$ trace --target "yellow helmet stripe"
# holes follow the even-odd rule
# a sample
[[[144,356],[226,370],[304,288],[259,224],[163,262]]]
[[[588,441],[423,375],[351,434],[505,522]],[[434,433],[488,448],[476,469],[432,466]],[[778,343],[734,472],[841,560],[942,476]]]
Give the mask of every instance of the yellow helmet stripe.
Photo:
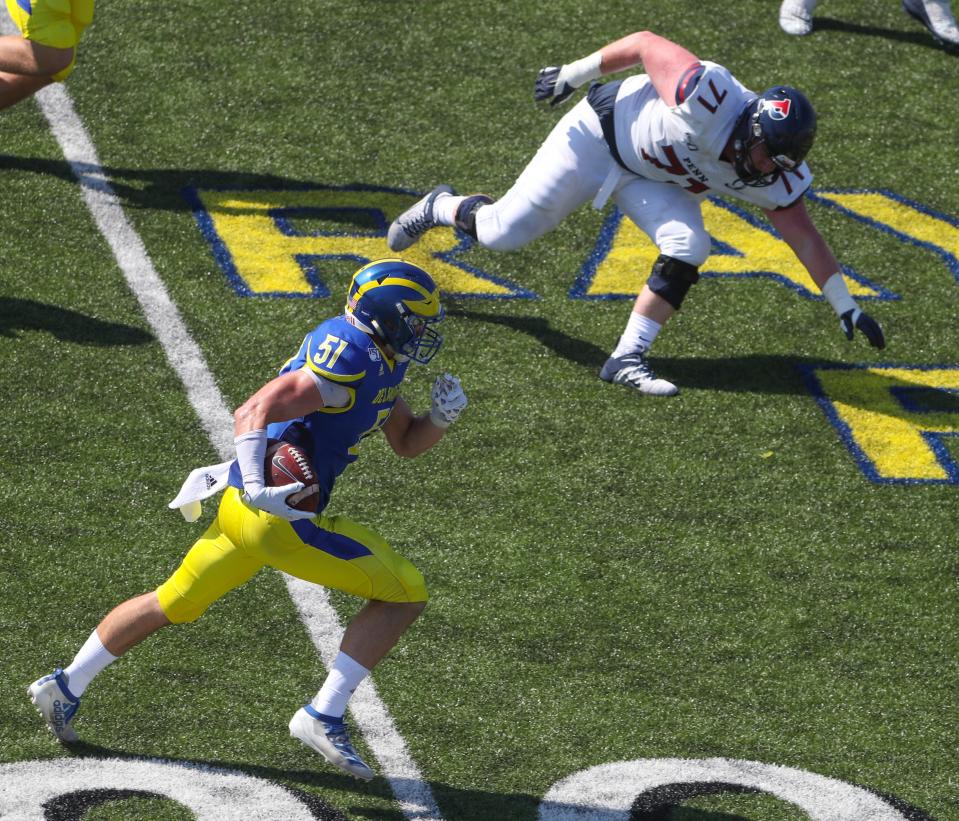
[[[420,314],[428,317],[438,315],[440,305],[437,292],[431,292],[415,281],[395,276],[386,278],[381,281],[372,281],[358,287],[355,293],[356,298],[363,296],[368,290],[383,285],[396,285],[406,287],[419,293],[422,297],[422,301],[414,300],[402,300],[406,305]]]

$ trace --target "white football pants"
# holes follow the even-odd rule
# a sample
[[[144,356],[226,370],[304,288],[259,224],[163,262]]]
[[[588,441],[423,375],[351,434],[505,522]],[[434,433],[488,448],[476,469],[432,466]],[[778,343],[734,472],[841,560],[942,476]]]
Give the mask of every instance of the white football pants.
[[[704,263],[710,253],[710,238],[704,226],[699,199],[676,185],[643,178],[625,171],[614,160],[604,139],[598,117],[584,98],[561,119],[508,192],[493,204],[483,206],[476,211],[476,230],[478,241],[485,247],[505,251],[521,248],[555,227],[575,209],[594,198],[605,185],[615,184],[609,191],[611,199],[656,245],[662,253],[698,267]]]

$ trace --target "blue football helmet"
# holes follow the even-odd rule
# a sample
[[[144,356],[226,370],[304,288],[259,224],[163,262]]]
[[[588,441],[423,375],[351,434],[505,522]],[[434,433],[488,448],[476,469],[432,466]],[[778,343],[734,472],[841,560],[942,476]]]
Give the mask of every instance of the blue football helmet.
[[[749,102],[738,120],[733,132],[735,158],[734,163],[737,174],[744,183],[752,187],[765,187],[775,182],[781,172],[794,170],[803,162],[814,141],[817,124],[816,114],[809,100],[797,89],[787,86],[774,86]],[[771,173],[764,174],[752,164],[751,149],[759,143],[763,143],[777,169]]]
[[[346,311],[366,329],[391,348],[397,356],[422,364],[428,363],[439,350],[443,337],[431,326],[441,321],[445,314],[439,298],[439,289],[433,280],[422,268],[401,259],[389,258],[374,261],[362,267],[354,274],[349,291]]]

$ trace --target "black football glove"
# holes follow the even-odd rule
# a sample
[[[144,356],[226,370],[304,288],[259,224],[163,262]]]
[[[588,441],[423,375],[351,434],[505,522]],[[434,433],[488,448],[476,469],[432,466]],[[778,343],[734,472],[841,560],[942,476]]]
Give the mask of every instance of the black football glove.
[[[564,81],[557,85],[563,66],[550,66],[540,70],[535,81],[534,98],[537,101],[549,100],[551,106],[555,106],[563,102],[572,94],[575,89]]]
[[[841,327],[848,340],[852,340],[854,335],[854,329],[860,330],[866,337],[871,346],[880,349],[885,348],[885,340],[883,331],[879,323],[858,308],[844,312],[840,317]]]

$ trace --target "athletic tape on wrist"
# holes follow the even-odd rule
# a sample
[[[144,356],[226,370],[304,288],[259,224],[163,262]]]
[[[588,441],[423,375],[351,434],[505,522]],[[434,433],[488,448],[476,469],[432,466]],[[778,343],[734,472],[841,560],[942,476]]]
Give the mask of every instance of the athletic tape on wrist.
[[[859,307],[849,292],[841,272],[836,272],[824,284],[821,290],[824,297],[830,304],[839,317],[848,311],[853,310]]]
[[[558,81],[566,83],[574,88],[578,88],[585,83],[601,76],[601,66],[602,58],[600,50],[564,66],[559,74]]]

